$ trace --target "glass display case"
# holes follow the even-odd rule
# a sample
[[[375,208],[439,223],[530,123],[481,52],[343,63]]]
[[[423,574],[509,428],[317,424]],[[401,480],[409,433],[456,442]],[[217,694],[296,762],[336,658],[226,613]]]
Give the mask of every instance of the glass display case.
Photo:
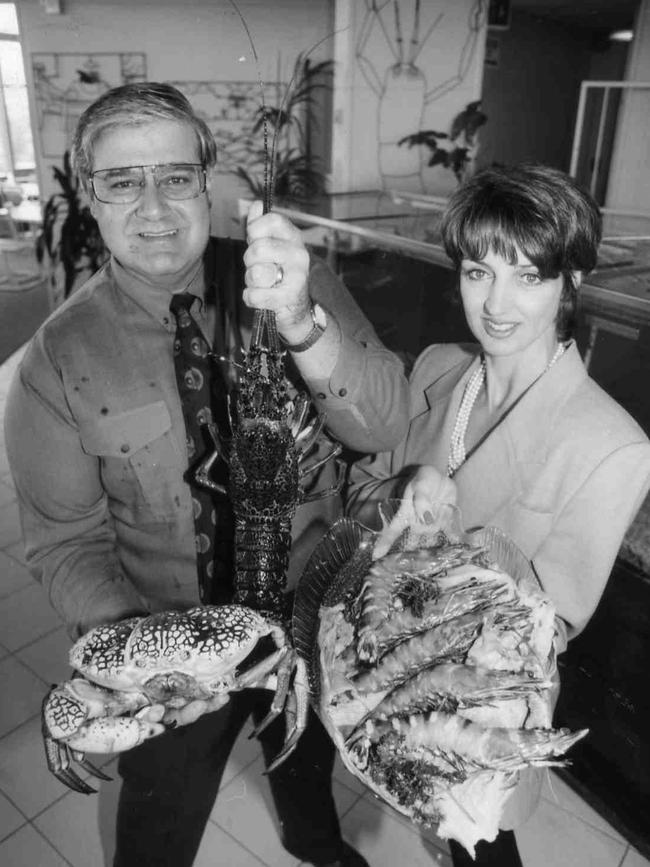
[[[601,604],[588,627],[558,660],[564,684],[555,722],[575,728],[589,727],[591,734],[572,751],[571,764],[563,773],[565,779],[640,851],[650,858],[650,834],[646,817],[650,814],[650,704],[647,687],[647,661],[650,657],[650,505],[647,501],[626,537]],[[410,361],[429,343],[472,339],[462,314],[454,273],[441,247],[439,229],[444,201],[402,193],[369,192],[327,196],[299,209],[276,207],[303,229],[305,238],[338,271],[386,345]],[[604,237],[596,270],[586,278],[581,289],[577,342],[591,375],[650,432],[650,220],[630,234],[629,221],[623,232],[611,216],[605,218]]]

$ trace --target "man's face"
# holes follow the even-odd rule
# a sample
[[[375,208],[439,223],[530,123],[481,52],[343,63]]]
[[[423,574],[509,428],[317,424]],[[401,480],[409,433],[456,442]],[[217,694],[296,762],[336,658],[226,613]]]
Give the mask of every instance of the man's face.
[[[207,189],[196,198],[181,200],[168,200],[155,184],[151,171],[146,171],[144,188],[137,201],[130,204],[115,204],[103,203],[92,197],[91,211],[98,223],[104,242],[118,262],[133,275],[151,284],[174,291],[182,288],[184,281],[192,274],[204,251],[209,237],[210,223],[209,180]],[[199,148],[194,129],[180,121],[153,119],[132,126],[122,126],[106,130],[97,141],[94,151],[93,171],[122,167],[174,163],[200,163]]]

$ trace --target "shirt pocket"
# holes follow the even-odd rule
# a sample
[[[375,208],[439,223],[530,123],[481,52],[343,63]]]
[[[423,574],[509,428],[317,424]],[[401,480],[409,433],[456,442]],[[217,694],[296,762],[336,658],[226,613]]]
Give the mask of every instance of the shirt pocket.
[[[102,482],[116,517],[128,520],[131,515],[141,521],[166,521],[177,515],[181,504],[183,461],[172,434],[170,412],[164,400],[87,422],[79,430],[84,451],[100,459]]]

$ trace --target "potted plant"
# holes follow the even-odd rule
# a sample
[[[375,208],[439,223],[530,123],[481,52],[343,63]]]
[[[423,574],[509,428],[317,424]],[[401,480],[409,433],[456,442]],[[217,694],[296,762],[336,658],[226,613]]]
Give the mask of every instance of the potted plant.
[[[44,206],[42,230],[36,241],[36,255],[40,264],[47,253],[50,261],[50,272],[54,298],[60,296],[56,273],[62,269],[64,277],[63,297],[67,298],[71,292],[79,275],[86,271],[90,277],[103,263],[107,255],[97,224],[87,204],[83,204],[78,181],[72,169],[69,152],[65,151],[62,168],[53,167],[53,174],[62,191],[53,194]]]
[[[249,157],[244,165],[237,167],[236,173],[245,183],[256,198],[264,198],[266,180],[264,170],[267,158],[267,148],[272,148],[268,156],[274,195],[281,199],[301,202],[325,191],[325,176],[320,159],[312,152],[312,134],[318,124],[315,112],[315,95],[318,90],[332,89],[328,79],[333,67],[333,61],[327,60],[313,64],[305,53],[300,53],[296,60],[292,76],[280,105],[276,107],[263,104],[257,109],[256,118],[249,140]],[[268,143],[262,135],[266,123],[268,131]]]

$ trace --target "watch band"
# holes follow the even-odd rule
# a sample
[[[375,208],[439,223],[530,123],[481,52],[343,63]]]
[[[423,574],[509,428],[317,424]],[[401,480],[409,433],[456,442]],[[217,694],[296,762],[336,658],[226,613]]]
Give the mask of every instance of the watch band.
[[[300,353],[309,349],[318,341],[325,331],[327,323],[326,313],[321,306],[317,304],[313,304],[311,308],[312,327],[304,339],[300,342],[296,344],[289,344],[281,338],[282,342],[286,349],[293,353]]]

